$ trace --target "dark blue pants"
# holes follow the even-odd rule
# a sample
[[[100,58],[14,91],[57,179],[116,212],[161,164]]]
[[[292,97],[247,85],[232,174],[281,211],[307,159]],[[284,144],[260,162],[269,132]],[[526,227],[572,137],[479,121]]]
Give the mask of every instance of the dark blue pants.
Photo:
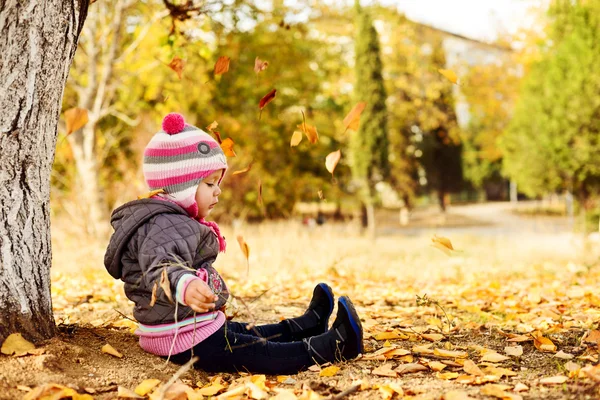
[[[245,323],[227,321],[219,330],[190,350],[171,356],[171,361],[180,364],[187,363],[193,355],[200,358],[194,366],[207,372],[240,372],[260,373],[273,375],[294,374],[305,369],[314,363],[302,341],[295,341],[287,324],[283,323],[258,326],[248,330]]]

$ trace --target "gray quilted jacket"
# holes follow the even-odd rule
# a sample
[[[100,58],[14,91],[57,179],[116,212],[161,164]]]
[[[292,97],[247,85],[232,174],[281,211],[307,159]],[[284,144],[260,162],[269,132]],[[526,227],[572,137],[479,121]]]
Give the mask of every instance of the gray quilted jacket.
[[[110,219],[114,230],[105,255],[104,264],[109,273],[116,279],[123,279],[126,296],[135,303],[134,318],[142,324],[150,325],[171,323],[175,321],[175,307],[177,283],[184,274],[195,275],[198,270],[206,269],[207,283],[220,298],[216,305],[217,310],[224,305],[229,295],[226,285],[212,266],[219,251],[218,239],[211,229],[188,216],[184,209],[173,203],[155,199],[143,199],[130,202],[114,210]],[[177,321],[193,315],[193,310],[179,303]],[[161,286],[161,278],[164,286],[170,286],[171,301]],[[156,283],[156,300],[154,305],[150,305],[155,284]]]

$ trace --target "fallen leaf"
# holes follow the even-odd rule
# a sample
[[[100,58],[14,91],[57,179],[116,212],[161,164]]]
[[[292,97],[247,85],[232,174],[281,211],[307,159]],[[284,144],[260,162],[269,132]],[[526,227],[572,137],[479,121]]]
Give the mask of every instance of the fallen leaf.
[[[516,346],[507,346],[504,348],[504,352],[508,355],[510,356],[517,357],[521,356],[523,353],[523,347],[520,345]]]
[[[252,161],[247,167],[241,170],[236,171],[232,173],[232,176],[242,174],[250,171],[252,166]]]
[[[581,366],[578,364],[572,361],[568,361],[564,366],[565,368],[568,372],[573,372],[577,371],[581,369]]]
[[[338,366],[333,365],[322,369],[319,373],[319,376],[322,377],[330,377],[335,375],[340,369]]]
[[[597,365],[593,366],[589,365],[581,369],[581,372],[586,376],[592,379],[597,382],[600,382],[600,365]]]
[[[596,346],[600,348],[600,331],[598,330],[591,330],[585,338],[583,342],[588,343],[596,344]]]
[[[4,341],[0,350],[1,353],[7,355],[14,355],[18,357],[25,355],[30,351],[35,350],[35,345],[22,337],[21,333],[12,333]]]
[[[358,102],[352,109],[344,119],[343,123],[346,129],[351,129],[355,131],[359,130],[360,121],[360,117],[365,108],[367,104],[366,102]]]
[[[438,361],[431,361],[427,363],[427,366],[432,370],[436,372],[442,371],[443,369],[447,367],[447,365],[442,363]]]
[[[427,367],[418,363],[409,363],[407,364],[402,364],[395,368],[394,371],[398,373],[400,375],[417,372],[423,371],[427,371]]]
[[[296,146],[302,141],[303,135],[301,131],[295,130],[291,138],[290,145],[290,147],[294,147]]]
[[[220,145],[221,148],[226,156],[231,157],[236,157],[236,153],[233,149],[234,143],[232,139],[230,138],[225,138]]]
[[[263,108],[268,104],[275,98],[277,90],[276,89],[272,89],[272,90],[260,99],[259,106],[260,110],[259,119],[261,118]]]
[[[458,80],[458,78],[455,72],[451,70],[443,69],[438,69],[438,72],[454,84],[457,84]]]
[[[394,330],[395,331],[384,332],[380,332],[378,333],[373,337],[377,340],[387,340],[404,339],[408,339],[408,335],[401,334],[398,332]]]
[[[496,363],[511,359],[509,357],[502,355],[494,351],[490,351],[488,352],[487,352],[482,356],[481,361],[484,361]]]
[[[449,239],[435,235],[434,235],[431,240],[432,240],[432,246],[439,249],[447,255],[449,256],[453,253],[450,252],[454,250],[454,249]]]
[[[64,114],[67,132],[66,133],[67,136],[76,131],[82,128],[88,121],[88,110],[83,108],[72,108],[65,111]]]
[[[332,152],[327,155],[325,165],[326,163],[326,168],[332,175],[333,177],[333,173],[341,157],[341,152],[342,151],[338,150],[334,152]]]
[[[448,380],[452,380],[458,378],[460,374],[457,372],[447,372],[443,373],[437,373],[437,375],[436,375],[439,379]]]
[[[159,379],[147,379],[143,381],[134,389],[134,392],[140,396],[145,396],[161,382]]]
[[[554,357],[567,360],[574,358],[574,355],[566,353],[562,350],[553,355],[555,356]]]
[[[372,374],[380,376],[391,377],[397,377],[398,373],[393,370],[392,369],[392,364],[390,363],[385,363],[380,366],[376,368],[372,371]]]
[[[29,392],[33,389],[27,386],[21,385],[17,385],[16,387],[17,389],[22,391]]]
[[[469,355],[466,352],[462,351],[454,351],[442,349],[434,349],[434,355],[441,356],[439,357],[454,358],[465,358]]]
[[[529,390],[529,387],[526,385],[520,382],[518,383],[517,383],[513,389],[514,392],[518,392],[527,391]]]
[[[214,69],[214,75],[219,75],[228,72],[229,68],[230,58],[226,56],[220,56],[215,64]]]
[[[483,376],[484,374],[478,366],[471,360],[467,359],[463,365],[463,369],[466,373],[477,376]]]
[[[198,390],[199,393],[204,396],[213,396],[221,391],[227,387],[223,385],[220,380],[215,380]]]
[[[533,331],[532,336],[534,340],[534,345],[539,351],[544,352],[556,352],[557,349],[555,344],[549,339],[545,337],[540,333],[538,332],[534,332]]]
[[[161,274],[160,284],[159,284],[168,299],[171,303],[174,303],[171,291],[171,287],[166,267],[164,267]]]
[[[565,383],[568,379],[568,377],[560,375],[556,376],[550,377],[548,377],[540,379],[540,384],[547,385],[552,385]]]
[[[488,384],[480,389],[480,394],[488,396],[496,397],[502,399],[511,399],[511,394],[505,391],[510,389],[510,386],[506,385],[496,384]]]
[[[436,342],[441,340],[444,339],[444,335],[440,334],[423,334],[422,337],[427,340],[432,342]]]
[[[254,71],[258,74],[263,71],[268,67],[269,63],[270,62],[260,60],[258,56],[255,58],[255,62]]]
[[[210,132],[214,131],[218,126],[218,125],[217,121],[214,121],[205,128]]]
[[[498,377],[501,378],[504,376],[510,377],[511,376],[515,376],[518,374],[517,373],[511,370],[506,368],[489,366],[485,370],[485,374],[488,375],[493,375]]]
[[[135,392],[131,390],[121,386],[118,386],[118,390],[117,395],[118,398],[139,399],[142,399],[143,397]]]
[[[109,344],[105,344],[101,349],[101,351],[107,354],[109,354],[116,357],[121,358],[124,356]]]
[[[475,398],[470,397],[467,392],[459,390],[453,390],[448,392],[444,393],[443,398],[443,400],[472,400]]]
[[[182,78],[182,74],[184,67],[184,61],[179,57],[177,56],[176,55],[168,65],[168,67],[174,71],[177,75],[180,80]]]
[[[527,335],[515,335],[510,338],[506,340],[509,342],[524,342],[528,341],[533,340],[531,336]]]

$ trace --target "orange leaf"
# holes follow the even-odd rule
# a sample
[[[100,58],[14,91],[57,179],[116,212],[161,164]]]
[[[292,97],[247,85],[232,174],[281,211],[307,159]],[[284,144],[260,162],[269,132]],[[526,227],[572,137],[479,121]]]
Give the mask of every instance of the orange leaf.
[[[64,113],[67,131],[66,135],[70,135],[72,132],[76,131],[84,126],[88,121],[88,110],[83,108],[72,108],[65,111]]]
[[[343,123],[346,129],[351,129],[355,131],[359,130],[360,118],[361,114],[365,108],[367,104],[366,102],[358,102],[353,108],[345,118],[344,117]]]
[[[234,143],[232,139],[230,138],[225,138],[227,139],[223,140],[221,144],[220,143],[221,148],[226,156],[231,157],[235,157],[236,155],[233,149]]]
[[[237,239],[237,240],[242,251],[247,261],[248,268],[247,273],[249,272],[249,254],[250,252],[248,244],[244,240],[243,236],[239,235],[238,234]]]
[[[176,55],[168,65],[168,67],[172,69],[173,71],[177,73],[179,79],[183,78],[182,77],[182,73],[184,68],[184,64],[183,60],[179,57],[177,56]]]
[[[221,144],[223,143],[223,141],[220,135],[220,132],[218,131],[213,131],[212,133],[215,135],[218,143]]]
[[[318,141],[319,137],[316,127],[304,123],[296,126],[303,131],[306,135],[308,139],[311,144],[315,144]]]
[[[475,364],[472,360],[466,359],[464,363],[463,368],[465,372],[471,375],[482,376],[484,375],[480,368]]]
[[[534,345],[539,351],[544,352],[556,352],[557,348],[555,344],[549,339],[545,337],[540,333],[539,332],[535,332],[531,334],[534,339]]]
[[[263,97],[259,102],[260,114],[261,116],[263,108],[275,98],[277,89],[272,89],[271,91],[264,96]],[[260,120],[260,115],[259,118]]]
[[[213,121],[210,125],[206,127],[207,130],[211,132],[218,127],[218,125],[217,121]]]
[[[458,78],[455,72],[451,70],[442,69],[438,69],[438,72],[441,74],[451,82],[454,84],[457,84],[458,80]]]
[[[214,69],[214,75],[219,75],[228,72],[229,68],[230,58],[226,56],[220,56],[215,64]]]
[[[294,131],[294,132],[291,139],[290,146],[290,147],[294,147],[298,145],[302,140],[303,136],[301,131]]]
[[[257,74],[263,71],[268,67],[269,63],[270,62],[265,61],[261,61],[258,56],[255,59],[255,63],[254,70]]]
[[[252,161],[247,167],[241,170],[236,171],[232,173],[232,176],[245,173],[249,171],[251,171],[250,170],[252,166]]]
[[[326,168],[333,176],[333,173],[341,157],[341,152],[342,151],[338,150],[336,151],[331,153],[327,155],[326,160]]]

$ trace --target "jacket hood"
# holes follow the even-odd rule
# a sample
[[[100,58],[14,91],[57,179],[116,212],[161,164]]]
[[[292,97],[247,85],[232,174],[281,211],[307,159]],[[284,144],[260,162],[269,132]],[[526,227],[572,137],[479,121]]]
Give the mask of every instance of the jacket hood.
[[[160,214],[176,214],[189,215],[182,207],[170,202],[150,198],[146,199],[131,201],[114,210],[111,216],[111,222],[114,232],[110,239],[104,259],[104,263],[105,267],[112,277],[116,279],[120,279],[122,274],[122,268],[121,257],[126,250],[129,242],[131,238],[140,227],[154,217]]]

